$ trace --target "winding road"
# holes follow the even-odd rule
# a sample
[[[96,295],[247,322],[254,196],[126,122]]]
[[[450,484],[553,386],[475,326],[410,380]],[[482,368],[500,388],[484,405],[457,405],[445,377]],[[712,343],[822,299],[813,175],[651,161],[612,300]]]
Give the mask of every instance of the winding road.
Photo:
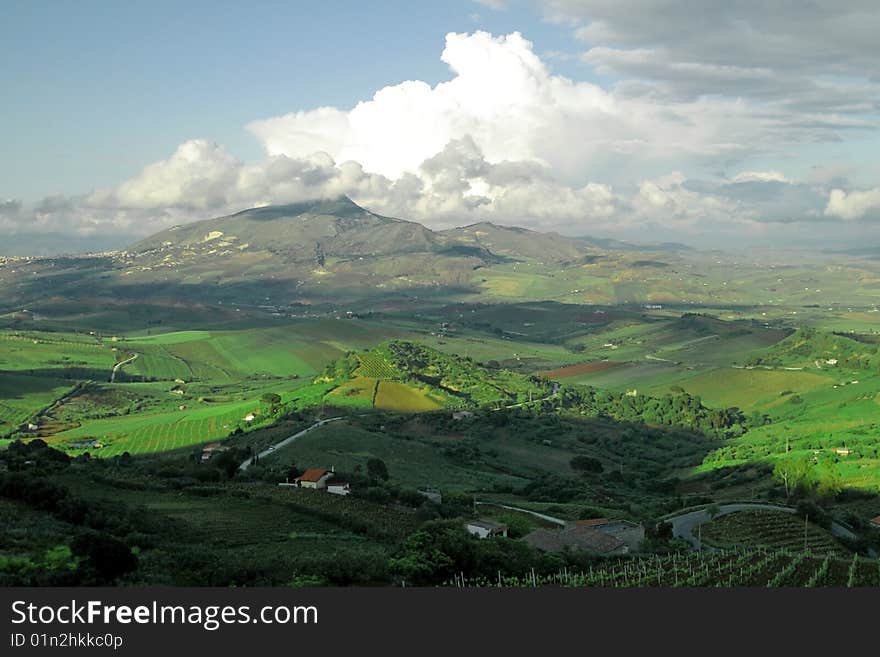
[[[493,506],[505,509],[524,513],[551,523],[564,527],[569,524],[567,521],[532,510],[496,502],[474,500],[474,506],[481,505]]]
[[[131,358],[125,360],[118,363],[113,366],[109,382],[114,384],[117,373],[121,367],[136,360],[138,358],[138,354],[134,354]]]
[[[293,435],[287,437],[257,454],[256,458],[260,459],[273,453],[278,449],[285,447],[304,435],[326,424],[343,419],[343,417],[339,416],[318,421],[310,426]],[[243,462],[238,469],[244,472],[252,463],[255,457],[251,457]]]

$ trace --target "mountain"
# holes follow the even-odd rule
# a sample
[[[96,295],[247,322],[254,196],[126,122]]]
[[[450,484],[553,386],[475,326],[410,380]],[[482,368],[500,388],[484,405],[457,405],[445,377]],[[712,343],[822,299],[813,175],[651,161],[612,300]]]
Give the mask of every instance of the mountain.
[[[261,207],[166,229],[123,250],[84,257],[53,258],[0,261],[0,309],[32,306],[51,299],[57,311],[76,312],[87,302],[108,310],[136,303],[193,307],[278,307],[293,304],[340,304],[372,307],[375,299],[407,303],[414,297],[472,298],[487,292],[506,298],[567,298],[605,302],[633,299],[647,278],[657,276],[646,269],[672,268],[654,258],[640,258],[642,254],[604,249],[588,240],[483,222],[437,232],[419,223],[375,214],[344,197],[291,204]],[[531,279],[524,279],[518,263],[529,262]],[[598,279],[613,280],[609,285],[596,285]]]
[[[198,295],[241,302],[242,298],[312,302],[361,298],[407,290],[470,289],[475,270],[510,261],[531,260],[554,263],[573,262],[596,250],[576,239],[484,223],[438,232],[414,222],[379,215],[357,205],[347,197],[249,209],[230,215],[173,227],[134,244],[114,258],[121,271],[117,295],[122,287],[146,296],[183,297]]]
[[[484,223],[446,231],[434,231],[419,223],[375,214],[344,197],[291,204],[261,207],[166,229],[120,251],[83,258],[52,258],[11,261],[6,269],[0,261],[0,280],[9,292],[0,299],[0,309],[48,300],[75,306],[84,302],[124,304],[134,302],[217,306],[218,302],[239,306],[368,302],[370,298],[461,292],[476,293],[475,271],[512,261],[575,262],[596,250],[581,242],[560,236]]]
[[[436,232],[418,223],[378,215],[359,206],[346,196],[335,199],[249,209],[231,215],[170,228],[128,247],[127,252],[135,255],[187,253],[189,258],[221,253],[227,256],[245,252],[268,252],[289,262],[300,260],[314,261],[317,255],[342,258],[431,253],[440,255],[477,258],[487,263],[507,259],[547,259],[552,261],[575,260],[594,248],[583,240],[485,222],[444,231]]]
[[[434,251],[441,240],[429,229],[417,223],[380,216],[362,208],[346,197],[337,199],[249,209],[227,216],[170,228],[131,246],[126,250],[133,254],[186,250],[202,254],[227,250],[231,253],[266,251],[288,259],[308,259],[315,255],[316,247],[327,256],[353,256]]]
[[[463,244],[477,246],[497,255],[516,259],[523,258],[555,262],[576,261],[596,248],[582,239],[565,237],[556,233],[543,233],[522,228],[502,226],[489,222],[481,222],[445,231],[442,234],[451,240]]]

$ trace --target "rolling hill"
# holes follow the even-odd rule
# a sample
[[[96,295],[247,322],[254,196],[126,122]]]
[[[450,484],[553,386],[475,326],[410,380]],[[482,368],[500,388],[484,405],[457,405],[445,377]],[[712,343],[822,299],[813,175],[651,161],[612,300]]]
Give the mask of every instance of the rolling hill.
[[[443,239],[429,229],[417,223],[380,216],[362,208],[346,197],[337,199],[249,209],[227,216],[170,228],[131,246],[126,251],[136,254],[173,252],[177,250],[192,250],[202,255],[213,252],[241,253],[251,251],[266,251],[285,260],[313,260],[317,252],[338,257],[430,252],[440,249]]]
[[[214,328],[249,313],[289,313],[291,308],[321,307],[323,312],[383,310],[437,303],[486,301],[498,302],[553,301],[567,304],[738,307],[774,304],[783,294],[790,304],[815,309],[819,283],[823,294],[859,308],[871,297],[878,275],[850,264],[831,269],[819,264],[768,268],[758,258],[684,251],[673,245],[637,246],[613,241],[571,237],[484,222],[438,231],[415,222],[383,216],[363,208],[346,197],[261,207],[166,229],[123,250],[76,257],[0,258],[0,318],[26,308],[54,321],[89,317],[93,326],[158,324],[160,320],[193,327],[199,318]]]

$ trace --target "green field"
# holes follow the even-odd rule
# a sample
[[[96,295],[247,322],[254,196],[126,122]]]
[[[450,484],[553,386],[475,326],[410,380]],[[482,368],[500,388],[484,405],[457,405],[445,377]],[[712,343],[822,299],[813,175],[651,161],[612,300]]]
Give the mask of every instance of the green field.
[[[81,426],[56,433],[44,439],[52,445],[73,453],[88,451],[95,456],[108,457],[127,452],[134,454],[154,453],[179,449],[217,439],[225,438],[238,429],[246,431],[275,420],[265,416],[259,398],[263,392],[277,392],[284,402],[295,408],[313,406],[327,390],[319,386],[312,390],[300,382],[298,388],[289,384],[275,384],[254,390],[247,388],[234,388],[213,397],[171,396],[153,384],[131,384],[113,387],[117,390],[129,390],[131,386],[152,385],[152,394],[161,395],[161,401],[145,412],[117,415],[113,417],[84,420]],[[101,448],[75,447],[71,444],[93,439],[101,443]],[[250,415],[255,416],[250,422],[245,418]],[[142,398],[147,395],[143,389],[140,394]]]
[[[710,406],[719,407],[737,406],[745,410],[760,409],[765,410],[782,402],[781,394],[803,393],[834,385],[834,380],[818,374],[794,371],[726,368],[707,371],[675,383],[690,393],[699,396]]]
[[[321,467],[328,468],[332,466],[341,471],[351,471],[359,467],[363,469],[370,458],[380,458],[385,462],[394,481],[409,487],[440,487],[446,490],[464,490],[485,485],[487,476],[502,481],[519,481],[519,479],[487,472],[476,467],[453,462],[439,446],[430,441],[410,440],[391,436],[381,431],[370,431],[354,424],[337,422],[310,433],[263,461],[267,466],[293,464],[301,468]]]
[[[49,406],[56,400],[72,390],[73,386],[71,381],[17,374],[3,373],[0,377],[0,438],[17,430],[19,426],[25,423],[41,410]]]
[[[48,376],[54,378],[107,380],[110,375],[110,371],[116,360],[114,352],[115,343],[102,343],[92,336],[70,333],[49,333],[30,331],[0,331],[0,371],[13,372],[35,376]]]
[[[388,381],[379,381],[375,399],[375,407],[379,409],[403,412],[423,412],[441,409],[443,404],[431,398],[427,393],[404,384]]]
[[[326,396],[326,400],[335,406],[359,408],[373,408],[377,388],[379,381],[374,378],[359,376],[337,387]]]
[[[175,412],[139,415],[131,417],[92,421],[79,428],[59,433],[45,440],[52,445],[70,451],[88,451],[103,458],[127,452],[133,454],[169,451],[227,436],[236,428],[244,423],[244,416],[259,410],[259,403],[251,401]],[[99,449],[77,449],[70,447],[70,443],[95,438],[104,446]]]

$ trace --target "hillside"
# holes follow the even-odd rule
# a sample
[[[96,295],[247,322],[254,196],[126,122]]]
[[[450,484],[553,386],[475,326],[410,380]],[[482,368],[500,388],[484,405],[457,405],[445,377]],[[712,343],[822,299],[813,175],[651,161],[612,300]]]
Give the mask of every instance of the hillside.
[[[1,301],[13,307],[53,297],[79,300],[149,300],[161,304],[223,303],[272,305],[338,303],[363,303],[370,299],[404,295],[475,291],[474,271],[509,262],[576,260],[596,250],[576,240],[519,229],[485,225],[492,237],[476,227],[437,232],[419,223],[379,215],[357,205],[347,197],[257,208],[166,229],[121,251],[93,257],[13,261],[7,269],[0,261],[0,281],[9,292]]]
[[[433,232],[420,224],[381,216],[365,210],[346,197],[337,199],[249,209],[227,216],[170,228],[129,247],[129,253],[140,254],[155,251],[162,253],[185,249],[201,255],[219,253],[230,255],[243,252],[264,250],[288,260],[314,260],[317,253],[323,252],[324,256],[351,256],[434,251],[443,241]]]
[[[763,353],[751,359],[749,365],[802,367],[821,369],[849,369],[877,371],[880,367],[880,347],[865,336],[858,340],[848,336],[820,331],[810,328],[801,328]]]
[[[683,308],[735,308],[747,314],[763,305],[761,318],[792,319],[773,299],[781,299],[811,316],[823,315],[815,302],[819,288],[841,308],[861,308],[876,283],[877,273],[866,268],[870,261],[849,262],[833,269],[809,261],[783,267],[769,266],[762,256],[739,256],[571,237],[484,222],[438,232],[415,222],[382,216],[343,198],[255,208],[164,230],[124,250],[79,257],[33,258],[0,258],[0,316],[28,308],[47,318],[93,315],[101,320],[126,314],[140,322],[148,307],[170,309],[177,325],[183,315],[191,326],[196,315],[211,315],[211,326],[237,318],[234,313],[291,313],[291,307],[323,306],[321,312],[409,307],[414,297],[428,303],[553,301],[581,305],[642,305]],[[867,325],[877,317],[847,313],[837,325],[845,330],[855,318]]]
[[[453,408],[469,408],[488,407],[497,408],[552,397],[553,385],[536,377],[530,377],[498,368],[486,368],[469,358],[443,353],[413,342],[393,340],[363,352],[351,352],[344,357],[329,364],[315,382],[319,384],[330,384],[336,386],[326,397],[326,401],[335,405],[371,407],[389,410],[412,411],[434,410],[442,407]]]
[[[556,233],[543,233],[517,227],[502,226],[489,222],[482,222],[445,231],[441,234],[453,241],[481,248],[495,254],[515,259],[526,258],[548,262],[574,262],[591,252],[598,251],[594,246],[583,240],[563,236]]]
[[[331,385],[332,389],[324,398],[325,403],[340,407],[353,407],[414,412],[437,410],[441,408],[477,409],[502,409],[529,405],[543,413],[555,413],[554,409],[580,416],[597,417],[606,416],[617,420],[678,427],[717,437],[733,437],[743,434],[747,420],[738,408],[707,408],[699,398],[683,392],[658,397],[601,390],[587,386],[562,386],[544,377],[516,373],[492,364],[477,363],[471,358],[444,353],[417,343],[400,340],[393,340],[363,352],[350,352],[344,357],[330,363],[314,381],[316,385]]]

